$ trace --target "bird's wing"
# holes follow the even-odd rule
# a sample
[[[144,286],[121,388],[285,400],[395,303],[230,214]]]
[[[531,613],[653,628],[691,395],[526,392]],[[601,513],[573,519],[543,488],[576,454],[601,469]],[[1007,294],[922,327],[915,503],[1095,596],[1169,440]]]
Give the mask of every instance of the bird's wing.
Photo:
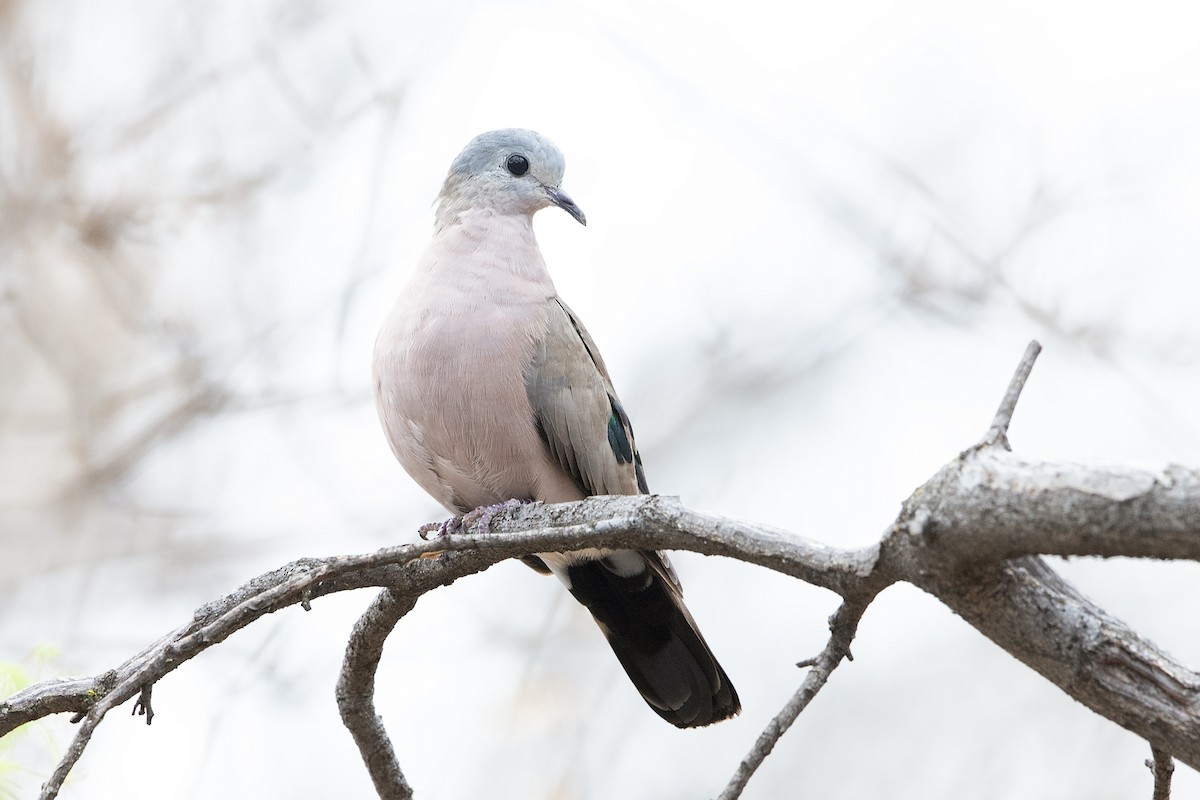
[[[645,700],[660,716],[679,727],[703,726],[733,716],[741,709],[738,696],[683,603],[680,581],[663,554],[648,550],[618,550],[596,557],[567,557],[557,563],[557,571],[575,597],[592,613],[621,663]],[[558,463],[585,495],[649,493],[630,422],[616,395],[595,343],[572,311],[556,296],[549,300],[546,331],[538,342],[524,379],[538,432]]]
[[[619,401],[595,344],[578,318],[557,296],[548,300],[546,332],[535,345],[534,356],[525,374],[525,384],[538,432],[557,461],[586,495],[649,493],[629,420]]]

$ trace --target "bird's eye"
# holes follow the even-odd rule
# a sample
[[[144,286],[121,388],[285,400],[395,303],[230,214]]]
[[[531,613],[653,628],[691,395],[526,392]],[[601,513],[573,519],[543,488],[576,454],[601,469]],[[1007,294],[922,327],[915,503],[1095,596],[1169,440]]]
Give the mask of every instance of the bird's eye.
[[[506,162],[506,167],[510,173],[516,176],[523,176],[529,171],[529,161],[524,155],[514,154],[509,156]]]

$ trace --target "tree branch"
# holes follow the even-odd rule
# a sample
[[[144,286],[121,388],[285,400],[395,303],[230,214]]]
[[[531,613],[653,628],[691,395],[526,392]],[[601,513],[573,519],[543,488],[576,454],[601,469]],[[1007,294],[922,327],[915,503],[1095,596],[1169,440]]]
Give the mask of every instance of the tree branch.
[[[1040,343],[1031,339],[994,417],[991,425],[980,444],[984,446],[1001,446],[1007,450],[1011,449],[1007,440],[1007,432],[1018,400],[1035,362],[1042,349]]]
[[[62,782],[83,753],[97,725],[108,711],[138,694],[183,663],[265,615],[334,592],[376,586],[414,597],[509,558],[540,552],[577,549],[584,546],[624,548],[682,549],[740,557],[842,592],[860,584],[870,573],[879,549],[836,550],[796,539],[776,530],[688,511],[674,497],[598,497],[572,504],[524,506],[508,519],[496,519],[493,526],[517,531],[508,535],[472,534],[443,537],[433,541],[381,549],[373,554],[299,560],[253,579],[229,595],[196,610],[193,619],[115,669],[90,678],[38,683],[0,702],[0,737],[24,723],[55,713],[74,712],[82,717],[81,727],[41,796],[47,800],[56,797]],[[437,559],[423,558],[440,552]]]
[[[1146,761],[1146,766],[1152,771],[1154,778],[1154,784],[1152,800],[1170,800],[1171,788],[1171,782],[1174,770],[1174,762],[1170,755],[1160,749],[1152,747],[1152,759]]]
[[[1200,561],[1200,524],[1196,504],[1200,496],[1200,471],[1173,465],[1158,474],[1138,470],[1047,462],[1028,462],[1002,449],[973,452],[947,465],[906,502],[900,520],[942,540],[938,546],[966,562],[996,561],[1026,555],[1129,557]]]
[[[1177,662],[1085,598],[1040,559],[1029,556],[1006,564],[960,573],[934,567],[925,577],[915,576],[912,582],[935,596],[976,629],[1084,705],[1178,757],[1194,768],[1200,768],[1200,743],[1195,734],[1200,713],[1200,676]]]
[[[417,596],[401,595],[385,588],[353,627],[336,690],[336,697],[342,719],[355,741],[381,800],[411,800],[413,793],[403,774],[382,720],[376,713],[374,704],[375,676],[386,639],[400,619],[416,605]]]

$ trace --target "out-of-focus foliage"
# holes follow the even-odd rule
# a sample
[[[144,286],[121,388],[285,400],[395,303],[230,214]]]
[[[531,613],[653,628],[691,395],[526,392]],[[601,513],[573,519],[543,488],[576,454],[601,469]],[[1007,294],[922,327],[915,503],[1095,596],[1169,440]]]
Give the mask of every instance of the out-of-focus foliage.
[[[18,798],[30,796],[41,782],[45,771],[61,754],[62,744],[44,722],[31,723],[0,739],[0,798]],[[52,677],[61,667],[60,655],[57,647],[44,644],[33,647],[23,661],[0,661],[0,697],[7,697],[41,679]]]

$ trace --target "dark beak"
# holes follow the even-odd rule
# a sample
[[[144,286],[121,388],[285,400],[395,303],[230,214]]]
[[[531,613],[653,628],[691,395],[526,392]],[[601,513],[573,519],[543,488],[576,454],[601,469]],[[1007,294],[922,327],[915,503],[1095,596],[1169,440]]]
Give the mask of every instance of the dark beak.
[[[584,212],[580,209],[566,192],[560,189],[551,187],[546,187],[546,191],[552,203],[563,209],[582,225],[586,226],[586,218]]]

